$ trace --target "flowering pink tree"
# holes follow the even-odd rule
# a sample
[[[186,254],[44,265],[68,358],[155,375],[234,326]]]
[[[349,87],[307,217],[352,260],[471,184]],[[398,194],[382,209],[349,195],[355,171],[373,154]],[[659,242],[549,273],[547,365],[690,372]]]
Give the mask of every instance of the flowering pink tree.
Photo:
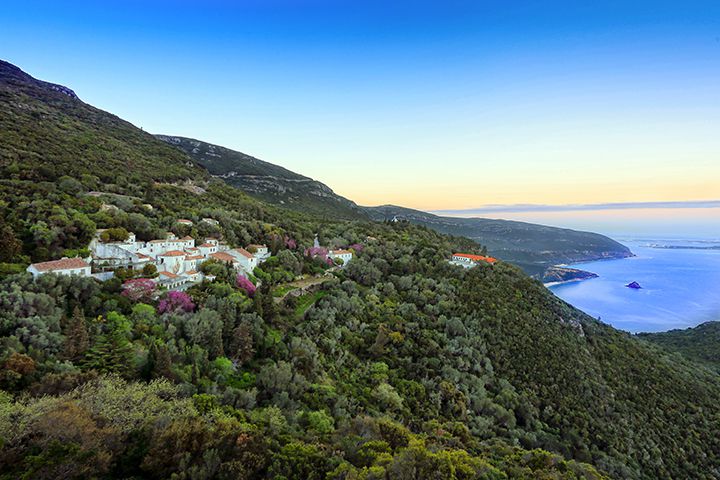
[[[241,274],[239,274],[236,279],[236,286],[241,289],[245,290],[249,297],[253,297],[256,290],[256,286],[247,278]]]
[[[159,313],[174,312],[182,311],[185,312],[191,312],[194,310],[195,306],[191,298],[187,293],[178,291],[170,291],[158,304],[158,309]]]
[[[350,245],[349,248],[355,251],[356,254],[358,254],[363,251],[364,247],[364,245],[359,243],[357,243]]]
[[[328,251],[325,247],[310,247],[305,250],[305,255],[311,258],[319,258],[323,261],[326,257],[327,259]]]
[[[293,250],[297,248],[297,244],[296,240],[287,236],[285,236],[285,242],[286,248]]]
[[[144,278],[139,278],[137,279],[130,279],[123,283],[122,290],[122,295],[123,295],[134,301],[149,300],[156,289],[156,285],[153,280]]]

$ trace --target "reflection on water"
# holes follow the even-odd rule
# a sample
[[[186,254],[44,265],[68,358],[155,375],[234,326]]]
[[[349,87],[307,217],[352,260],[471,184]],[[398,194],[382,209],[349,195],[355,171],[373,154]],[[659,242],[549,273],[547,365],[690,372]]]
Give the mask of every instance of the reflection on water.
[[[651,244],[686,245],[690,243],[677,240],[632,240],[623,242],[638,256],[633,258],[585,263],[572,266],[597,273],[600,278],[550,287],[556,295],[589,314],[620,329],[633,332],[646,331],[659,331],[694,326],[707,320],[720,320],[720,250],[649,248]],[[631,281],[637,281],[643,288],[637,291],[624,286]]]

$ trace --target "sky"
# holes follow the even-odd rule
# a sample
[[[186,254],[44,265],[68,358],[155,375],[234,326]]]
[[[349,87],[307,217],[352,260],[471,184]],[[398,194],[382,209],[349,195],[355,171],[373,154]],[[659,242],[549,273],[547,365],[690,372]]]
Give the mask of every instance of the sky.
[[[75,2],[7,0],[0,11],[0,56],[36,77],[71,87],[84,101],[111,112],[151,132],[192,137],[248,153],[326,183],[338,193],[364,205],[395,204],[426,210],[466,210],[488,205],[540,204],[547,205],[720,200],[720,1],[489,2],[321,1],[117,1]]]

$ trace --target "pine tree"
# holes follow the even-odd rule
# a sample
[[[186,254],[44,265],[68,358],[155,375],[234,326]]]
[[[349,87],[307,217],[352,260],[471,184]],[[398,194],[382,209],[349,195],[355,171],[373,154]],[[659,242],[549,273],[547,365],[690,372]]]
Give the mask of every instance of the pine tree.
[[[83,362],[83,366],[87,369],[91,369],[96,370],[102,373],[117,373],[128,378],[134,371],[133,360],[133,348],[125,333],[116,325],[111,323],[106,326],[107,331],[99,335],[93,345],[87,353]]]
[[[253,356],[255,352],[253,346],[253,341],[250,328],[248,324],[244,323],[234,329],[231,341],[231,345],[232,359],[235,360],[241,364],[248,362]]]
[[[71,317],[67,322],[65,328],[65,339],[63,347],[63,358],[73,361],[77,361],[89,349],[89,336],[85,319],[80,308],[76,306]]]

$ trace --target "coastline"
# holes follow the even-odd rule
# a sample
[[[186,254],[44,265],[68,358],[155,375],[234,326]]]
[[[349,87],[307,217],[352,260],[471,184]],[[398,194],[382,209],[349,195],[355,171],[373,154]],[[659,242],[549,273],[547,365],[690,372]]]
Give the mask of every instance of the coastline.
[[[593,276],[580,278],[576,278],[560,281],[556,281],[543,283],[544,287],[550,288],[555,286],[567,284],[571,283],[584,281],[600,277],[597,275]]]

